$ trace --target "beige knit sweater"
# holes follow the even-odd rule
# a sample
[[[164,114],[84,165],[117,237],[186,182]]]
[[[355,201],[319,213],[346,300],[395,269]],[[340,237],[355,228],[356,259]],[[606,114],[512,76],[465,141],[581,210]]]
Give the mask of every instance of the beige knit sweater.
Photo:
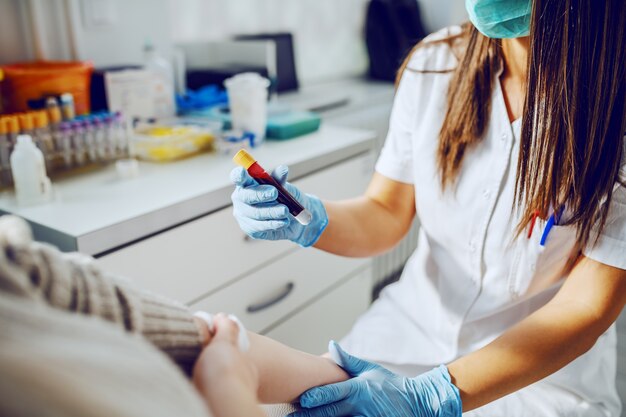
[[[181,369],[188,373],[201,349],[200,337],[191,315],[185,306],[150,293],[136,289],[128,282],[99,270],[91,258],[77,254],[64,254],[49,245],[33,242],[28,225],[18,217],[5,216],[0,218],[0,415],[21,416],[142,416],[205,416],[209,413]]]

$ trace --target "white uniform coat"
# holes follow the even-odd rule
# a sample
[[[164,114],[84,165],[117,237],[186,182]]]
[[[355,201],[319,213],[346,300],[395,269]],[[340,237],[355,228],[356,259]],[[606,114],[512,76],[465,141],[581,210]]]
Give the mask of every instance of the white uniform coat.
[[[418,247],[407,263],[400,281],[386,288],[370,310],[360,318],[342,344],[352,354],[381,363],[406,374],[415,374],[472,352],[484,346],[550,300],[561,286],[562,278],[558,273],[565,263],[573,247],[575,235],[574,227],[555,226],[549,234],[545,249],[539,245],[546,221],[538,218],[530,240],[525,236],[513,239],[519,216],[512,208],[519,147],[520,120],[510,123],[499,81],[494,80],[490,121],[483,141],[466,153],[455,190],[441,191],[436,161],[438,137],[446,110],[446,97],[451,73],[426,73],[418,71],[454,69],[458,63],[450,47],[445,42],[422,47],[414,53],[400,83],[395,100],[387,139],[376,166],[377,172],[391,179],[414,185],[417,215],[421,222]],[[466,415],[498,417],[525,416],[619,416],[621,406],[615,387],[616,357],[616,336],[613,325],[598,341],[592,349],[565,368],[540,382]],[[584,251],[587,257],[626,270],[626,194],[622,186],[615,192],[607,225],[596,248]],[[436,39],[461,30],[456,26],[430,36]]]

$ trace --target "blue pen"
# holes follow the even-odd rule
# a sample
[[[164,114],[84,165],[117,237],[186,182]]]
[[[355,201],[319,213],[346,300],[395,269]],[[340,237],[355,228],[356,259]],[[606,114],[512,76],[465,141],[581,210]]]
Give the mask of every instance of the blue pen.
[[[554,225],[558,225],[561,215],[563,211],[563,205],[559,210],[554,212],[549,218],[544,229],[544,231],[540,240],[540,245],[545,248],[545,244],[550,231],[553,227]]]
[[[545,246],[546,241],[549,233],[556,221],[555,216],[555,214],[554,214],[550,216],[544,229],[544,231],[541,238],[540,243],[541,246]]]

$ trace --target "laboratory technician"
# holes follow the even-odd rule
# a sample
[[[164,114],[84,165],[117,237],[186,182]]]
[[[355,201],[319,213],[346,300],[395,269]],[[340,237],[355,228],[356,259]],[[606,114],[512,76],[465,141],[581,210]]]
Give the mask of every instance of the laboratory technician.
[[[398,283],[389,286],[339,345],[331,343],[330,354],[353,377],[345,382],[314,388],[302,395],[300,416],[465,416],[495,417],[620,416],[621,405],[615,388],[616,336],[613,324],[626,302],[626,158],[624,149],[626,78],[626,9],[622,0],[465,0],[471,24],[450,28],[428,37],[412,51],[401,70],[388,135],[366,195],[350,201],[324,202],[286,183],[289,190],[314,214],[315,220],[307,227],[300,226],[276,200],[275,188],[256,185],[241,168],[232,172],[234,213],[242,229],[255,239],[285,239],[345,256],[371,256],[393,248],[408,231],[416,213],[421,222],[419,242]],[[281,166],[273,175],[285,182],[287,169]]]

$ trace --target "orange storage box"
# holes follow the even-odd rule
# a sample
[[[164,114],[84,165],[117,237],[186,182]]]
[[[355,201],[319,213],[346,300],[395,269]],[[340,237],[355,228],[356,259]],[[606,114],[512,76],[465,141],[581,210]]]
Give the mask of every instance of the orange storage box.
[[[3,66],[4,75],[5,79],[0,84],[2,88],[3,107],[6,112],[16,112],[29,110],[28,101],[47,95],[59,95],[65,93],[71,93],[74,98],[75,111],[78,116],[90,112],[90,83],[93,64],[89,62],[41,61],[42,62],[21,63]]]

